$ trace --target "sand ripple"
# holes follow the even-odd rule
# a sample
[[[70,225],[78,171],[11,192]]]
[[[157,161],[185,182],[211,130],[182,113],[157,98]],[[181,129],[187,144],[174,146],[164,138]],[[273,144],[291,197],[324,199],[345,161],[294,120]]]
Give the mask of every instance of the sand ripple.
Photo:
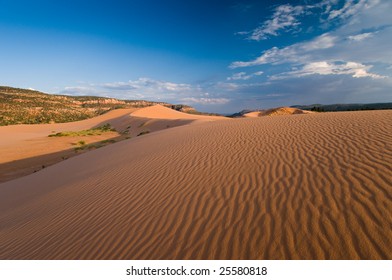
[[[362,112],[332,113],[247,119],[226,120],[174,128],[121,142],[68,160],[27,177],[0,184],[0,259],[392,259],[392,111]]]

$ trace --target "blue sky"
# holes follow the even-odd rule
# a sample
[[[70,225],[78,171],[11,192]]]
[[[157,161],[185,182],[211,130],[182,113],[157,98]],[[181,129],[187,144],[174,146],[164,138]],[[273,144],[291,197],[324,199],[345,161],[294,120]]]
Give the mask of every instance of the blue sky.
[[[298,104],[337,103],[392,102],[392,0],[314,0],[280,1],[231,0],[224,1],[134,0],[91,1],[87,0],[50,1],[0,0],[0,84],[17,87],[31,88],[50,93],[108,96],[125,99],[141,99],[189,104],[202,111],[228,113],[248,109],[265,108]]]

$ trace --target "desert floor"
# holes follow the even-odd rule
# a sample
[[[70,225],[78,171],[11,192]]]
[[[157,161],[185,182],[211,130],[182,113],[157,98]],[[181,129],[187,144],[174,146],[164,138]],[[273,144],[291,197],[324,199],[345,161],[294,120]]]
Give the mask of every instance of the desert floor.
[[[19,153],[18,161],[24,161],[23,145],[27,145],[27,150],[35,150],[36,143],[48,141],[47,135],[53,131],[78,130],[108,122],[119,131],[105,138],[120,137],[125,130],[131,138],[64,160],[26,176],[0,183],[0,259],[392,259],[392,111],[367,111],[234,119],[188,115],[157,106],[134,111],[112,112],[113,116],[106,115],[76,124],[0,127],[1,171],[5,165],[3,153],[10,160]],[[45,145],[52,154],[60,150],[46,144],[29,156],[33,159],[45,157]],[[150,134],[134,137],[144,130],[150,130]],[[70,144],[65,142],[64,147],[69,149]]]

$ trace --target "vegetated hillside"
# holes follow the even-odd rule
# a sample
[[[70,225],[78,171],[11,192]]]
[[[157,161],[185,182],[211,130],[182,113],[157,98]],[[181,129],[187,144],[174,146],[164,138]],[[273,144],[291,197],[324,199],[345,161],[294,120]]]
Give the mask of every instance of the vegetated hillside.
[[[240,117],[256,117],[273,116],[288,115],[305,114],[312,113],[312,112],[300,109],[295,108],[283,107],[276,107],[278,108],[274,108],[263,110],[243,110],[240,112],[230,115],[229,117],[237,118]]]
[[[177,105],[165,106],[174,110],[189,114],[199,115],[210,116],[223,116],[222,114],[214,113],[202,112],[198,111],[194,108],[188,105],[180,104],[175,104]]]
[[[141,100],[120,100],[112,98],[97,97],[91,96],[71,96],[47,94],[38,91],[0,86],[0,125],[23,124],[56,123],[72,122],[89,118],[102,114],[110,110],[120,108],[143,107],[159,104],[178,110],[185,111],[197,111],[191,107],[184,105],[174,105],[162,102],[153,102]]]
[[[349,111],[370,110],[379,110],[392,109],[392,102],[388,103],[380,103],[358,104],[336,104],[324,105],[320,104],[304,105],[296,105],[290,106],[293,108],[298,108],[298,109],[314,111],[321,112],[344,111]]]

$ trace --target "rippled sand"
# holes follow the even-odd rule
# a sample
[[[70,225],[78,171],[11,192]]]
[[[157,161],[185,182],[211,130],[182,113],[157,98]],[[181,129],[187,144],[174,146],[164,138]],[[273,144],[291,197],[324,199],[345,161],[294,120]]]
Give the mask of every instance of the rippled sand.
[[[114,144],[67,160],[26,177],[0,184],[0,259],[392,259],[392,111],[368,111],[360,112],[330,113],[227,120],[194,124],[164,130]]]

